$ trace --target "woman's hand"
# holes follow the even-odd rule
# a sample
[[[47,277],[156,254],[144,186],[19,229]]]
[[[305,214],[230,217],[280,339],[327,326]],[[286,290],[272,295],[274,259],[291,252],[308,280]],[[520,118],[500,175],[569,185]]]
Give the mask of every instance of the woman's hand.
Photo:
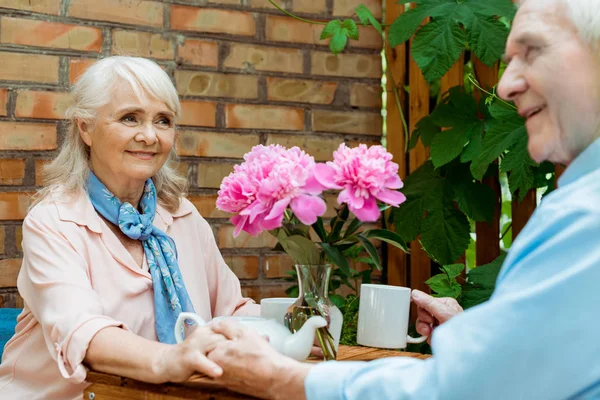
[[[412,299],[418,307],[418,313],[416,325],[416,329],[419,334],[424,336],[428,336],[428,343],[431,343],[431,336],[435,328],[457,314],[463,312],[462,308],[454,298],[436,298],[418,290],[412,290]]]
[[[216,381],[233,390],[260,398],[269,399],[305,400],[304,381],[311,367],[293,360],[280,354],[261,336],[255,332],[234,321],[220,321],[213,326],[214,331],[223,335],[230,340],[218,343],[216,347],[208,356],[210,360],[215,362],[223,368],[223,375]]]
[[[155,363],[157,370],[157,374],[165,377],[165,381],[174,382],[182,382],[187,380],[195,373],[202,373],[214,378],[221,376],[223,372],[220,366],[207,358],[207,354],[216,348],[219,343],[227,341],[225,337],[212,329],[213,324],[209,324],[193,329],[183,342],[166,348],[158,354]]]

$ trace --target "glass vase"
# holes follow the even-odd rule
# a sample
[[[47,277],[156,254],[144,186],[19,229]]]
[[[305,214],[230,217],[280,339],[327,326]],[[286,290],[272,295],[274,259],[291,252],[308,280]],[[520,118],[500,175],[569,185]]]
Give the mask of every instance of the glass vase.
[[[333,265],[327,264],[324,265],[295,265],[298,279],[299,296],[295,303],[289,307],[285,316],[285,324],[292,332],[296,333],[310,317],[315,315],[324,317],[327,322],[327,326],[316,330],[316,342],[322,348],[325,360],[332,360],[336,359],[342,327],[343,317],[341,312],[328,298],[328,288]]]

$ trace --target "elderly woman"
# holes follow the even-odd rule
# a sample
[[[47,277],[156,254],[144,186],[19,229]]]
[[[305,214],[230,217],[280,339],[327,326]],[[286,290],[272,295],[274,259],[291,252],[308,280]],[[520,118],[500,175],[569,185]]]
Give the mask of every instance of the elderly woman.
[[[476,399],[496,400],[521,399],[600,399],[600,321],[598,308],[600,304],[600,10],[598,0],[525,0],[517,13],[506,47],[508,65],[497,91],[504,98],[513,101],[526,121],[531,157],[537,161],[548,160],[569,165],[560,179],[558,189],[546,197],[512,246],[499,275],[494,295],[488,302],[462,313],[456,303],[432,298],[421,292],[414,291],[413,299],[420,306],[418,330],[424,335],[433,331],[432,345],[434,357],[425,361],[399,358],[367,363],[350,362],[342,363],[330,362],[312,366],[298,363],[278,355],[260,338],[237,325],[221,323],[214,330],[236,341],[221,341],[208,357],[224,367],[222,382],[265,398],[326,400],[433,399],[453,400]]]
[[[168,76],[156,63],[142,58],[110,57],[93,64],[73,86],[74,104],[69,111],[70,129],[58,155],[46,170],[48,186],[41,190],[23,225],[23,263],[18,279],[18,288],[25,304],[13,338],[7,343],[0,368],[0,399],[80,399],[85,387],[86,367],[150,382],[184,381],[196,370],[215,377],[223,371],[205,356],[224,337],[204,327],[194,329],[180,345],[174,342],[174,324],[181,311],[194,311],[206,320],[222,315],[258,314],[259,306],[241,296],[239,281],[224,262],[217,247],[210,227],[185,197],[186,180],[178,175],[172,164],[176,134],[175,124],[180,114],[178,94]]]

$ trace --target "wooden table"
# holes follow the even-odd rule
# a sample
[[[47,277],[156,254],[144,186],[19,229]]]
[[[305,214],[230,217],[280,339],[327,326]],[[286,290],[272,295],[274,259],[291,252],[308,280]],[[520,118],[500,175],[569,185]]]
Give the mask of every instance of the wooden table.
[[[84,392],[84,400],[115,400],[119,399],[142,400],[174,400],[185,399],[208,400],[256,399],[253,397],[236,393],[214,383],[210,378],[202,376],[195,377],[186,383],[178,384],[164,384],[156,385],[108,374],[90,371],[86,380],[92,384]],[[369,361],[388,357],[401,356],[425,359],[430,356],[420,354],[378,349],[359,346],[348,346],[340,345],[337,361]]]

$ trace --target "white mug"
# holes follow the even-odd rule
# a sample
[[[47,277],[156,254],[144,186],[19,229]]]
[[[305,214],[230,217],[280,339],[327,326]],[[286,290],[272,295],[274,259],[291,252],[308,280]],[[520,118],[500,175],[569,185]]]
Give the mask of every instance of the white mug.
[[[298,299],[294,298],[263,298],[260,303],[260,317],[267,319],[275,319],[279,323],[285,325],[284,321],[284,317],[287,311],[288,307],[294,303]]]
[[[406,348],[407,343],[423,343],[428,337],[424,336],[415,339],[408,335],[408,329],[411,289],[405,287],[371,284],[361,284],[360,297],[357,337],[357,343],[364,346],[394,349]]]

